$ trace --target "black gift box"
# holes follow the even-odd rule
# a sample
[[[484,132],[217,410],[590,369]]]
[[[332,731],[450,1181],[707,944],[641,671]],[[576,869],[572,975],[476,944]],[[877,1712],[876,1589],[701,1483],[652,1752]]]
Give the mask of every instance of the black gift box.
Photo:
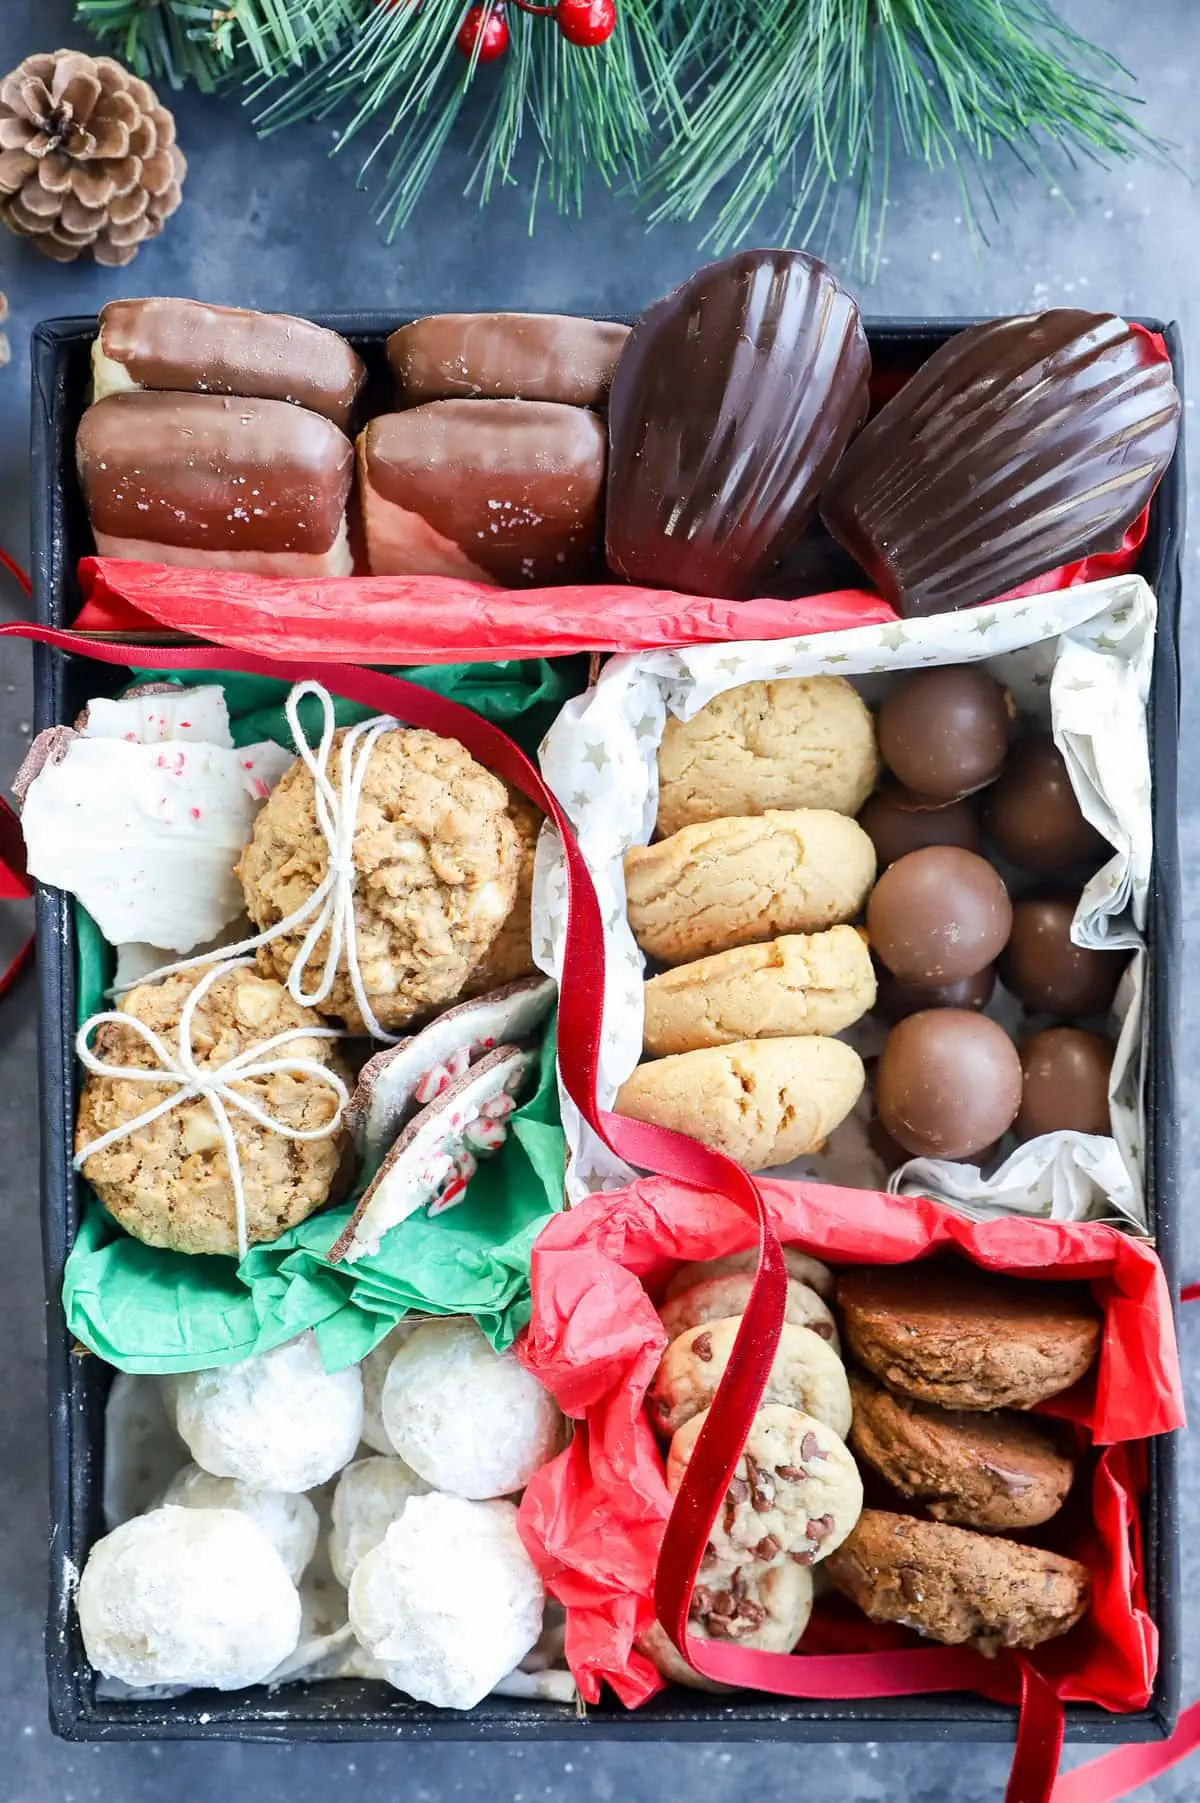
[[[193,1692],[166,1700],[99,1700],[74,1615],[74,1586],[91,1544],[105,1531],[101,1512],[104,1403],[112,1371],[69,1341],[59,1304],[63,1270],[79,1219],[80,1185],[70,1165],[77,1098],[74,923],[69,897],[40,885],[37,898],[41,1034],[42,1228],[46,1279],[51,1488],[49,1609],[46,1646],[51,1720],[56,1734],[74,1740],[207,1738],[252,1741],[410,1739],[840,1740],[1012,1740],[1017,1712],[971,1695],[836,1702],[792,1700],[747,1693],[731,1701],[673,1687],[633,1713],[610,1698],[581,1717],[566,1707],[491,1697],[471,1712],[443,1711],[409,1701],[379,1684],[340,1680],[239,1693]],[[1175,804],[1180,710],[1178,640],[1185,495],[1182,433],[1179,448],[1155,496],[1140,569],[1157,591],[1159,611],[1150,714],[1155,846],[1149,911],[1151,1044],[1147,1084],[1147,1184],[1151,1223],[1172,1291],[1177,1291],[1179,1184],[1177,1073],[1182,913]],[[37,618],[44,625],[68,627],[79,609],[76,562],[93,547],[73,465],[75,429],[85,402],[95,318],[44,321],[34,332],[32,363],[32,556]],[[1067,1740],[1102,1743],[1151,1740],[1171,1733],[1177,1713],[1180,1677],[1180,1618],[1176,1436],[1150,1442],[1144,1570],[1148,1607],[1160,1635],[1159,1667],[1150,1705],[1134,1714],[1114,1715],[1093,1706],[1066,1707]],[[89,696],[118,686],[113,669],[38,646],[35,652],[35,730],[72,721]],[[876,368],[911,371],[952,333],[975,321],[940,320],[867,326]],[[357,314],[320,320],[350,337],[386,396],[382,344],[401,319]],[[1164,334],[1181,385],[1181,348],[1177,328],[1146,321]]]

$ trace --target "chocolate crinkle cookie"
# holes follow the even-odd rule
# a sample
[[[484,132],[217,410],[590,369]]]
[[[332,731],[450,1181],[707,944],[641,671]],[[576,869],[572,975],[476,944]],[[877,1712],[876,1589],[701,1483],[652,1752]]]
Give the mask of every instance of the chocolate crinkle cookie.
[[[1069,1388],[1088,1371],[1098,1352],[1102,1323],[1086,1285],[1028,1281],[982,1270],[959,1261],[938,1259],[899,1266],[853,1268],[838,1275],[838,1296],[845,1338],[856,1359],[893,1391],[921,1401],[959,1409],[1029,1408]]]
[[[353,851],[357,959],[367,999],[381,1027],[395,1029],[454,1000],[499,934],[516,901],[521,852],[504,784],[477,763],[459,742],[422,730],[402,728],[381,735],[370,754],[358,806]],[[270,928],[299,910],[327,875],[329,850],[317,818],[313,776],[299,759],[280,780],[256,819],[253,836],[238,865],[249,914],[260,931]],[[312,922],[307,920],[258,949],[259,967],[285,981]],[[318,1007],[358,1031],[364,1030],[343,952],[331,991]],[[323,933],[308,959],[305,987],[310,993],[319,980],[329,943]],[[336,773],[343,732],[334,735],[329,770]]]
[[[1055,1515],[1063,1504],[1074,1478],[1074,1465],[1055,1434],[1029,1416],[1005,1410],[991,1412],[947,1410],[894,1395],[863,1373],[849,1374],[854,1416],[849,1441],[856,1456],[876,1470],[900,1495],[918,1501],[935,1520],[991,1532],[1010,1532],[1040,1525]]]
[[[237,1254],[235,1202],[224,1143],[209,1101],[196,1096],[88,1158],[82,1172],[108,1211],[128,1232],[148,1244],[188,1253]],[[227,1111],[239,1157],[249,1243],[272,1241],[319,1209],[330,1198],[347,1140],[342,1131],[312,1140],[289,1139],[231,1105]],[[199,1070],[218,1067],[243,1052],[289,1030],[325,1025],[315,1013],[296,1004],[280,983],[237,967],[218,977],[197,1003],[191,1021],[191,1048]],[[272,1119],[295,1131],[315,1130],[332,1121],[339,1101],[332,1086],[301,1070],[287,1069],[261,1076],[235,1077],[237,1090]],[[87,1075],[75,1130],[78,1150],[178,1093],[178,1084],[166,1078],[160,1083]],[[182,1011],[197,982],[193,972],[134,989],[121,999],[119,1012],[140,1020],[175,1051]],[[152,1071],[161,1063],[140,1033],[114,1022],[99,1026],[90,1044],[102,1063]],[[297,1037],[272,1056],[317,1063],[345,1077],[333,1039]]]
[[[1087,1568],[1072,1559],[1005,1539],[879,1510],[864,1510],[852,1532],[825,1564],[833,1584],[873,1621],[897,1623],[945,1644],[970,1644],[988,1656],[1004,1648],[1030,1648],[1067,1632],[1086,1612],[1091,1584]]]

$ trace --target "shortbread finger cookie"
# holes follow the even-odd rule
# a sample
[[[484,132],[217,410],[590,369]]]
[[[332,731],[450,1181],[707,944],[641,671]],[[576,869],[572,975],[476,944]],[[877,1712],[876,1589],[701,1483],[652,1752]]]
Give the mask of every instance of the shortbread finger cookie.
[[[688,826],[654,845],[630,848],[624,858],[630,928],[644,952],[671,965],[788,933],[811,932],[849,921],[859,912],[875,877],[874,845],[856,821],[829,810],[766,810],[761,816],[729,818]]]
[[[1100,1348],[1101,1318],[1086,1285],[1027,1281],[979,1269],[961,1261],[940,1259],[897,1266],[854,1268],[839,1274],[838,1293],[846,1339],[856,1358],[892,1390],[922,1401],[960,1409],[1029,1408],[1070,1387],[1087,1372]]]
[[[689,1634],[705,1640],[720,1640],[759,1650],[784,1653],[792,1651],[806,1629],[814,1600],[812,1570],[786,1558],[766,1567],[752,1556],[741,1562],[706,1560],[694,1591],[689,1616]],[[693,1687],[724,1693],[728,1688],[700,1675],[679,1654],[658,1622],[637,1643],[665,1678]]]
[[[843,677],[825,676],[750,682],[719,694],[687,722],[669,715],[658,755],[659,800],[657,830],[664,837],[689,824],[729,816],[758,814],[770,808],[820,808],[855,815],[876,783],[879,762],[873,718],[855,689]]]
[[[849,1443],[857,1456],[878,1471],[899,1494],[916,1501],[936,1520],[990,1532],[1011,1532],[1037,1526],[1052,1518],[1062,1506],[1074,1478],[1074,1465],[1054,1436],[1033,1417],[1010,1411],[958,1411],[939,1408],[894,1395],[863,1373],[850,1374],[853,1419]]]
[[[862,1510],[863,1488],[857,1467],[842,1439],[825,1424],[795,1409],[770,1403],[758,1411],[709,1539],[717,1559],[738,1561],[748,1554],[766,1566],[783,1559],[807,1568],[830,1555],[852,1530]],[[667,1460],[667,1483],[672,1496],[678,1492],[708,1411],[689,1420],[673,1438]]]
[[[716,1259],[688,1263],[679,1267],[667,1284],[664,1295],[668,1302],[706,1279],[733,1274],[753,1274],[757,1267],[758,1253],[754,1247]],[[826,1302],[832,1301],[835,1291],[835,1275],[825,1264],[794,1247],[786,1246],[782,1250],[788,1276],[814,1290]]]
[[[707,1278],[662,1304],[659,1315],[671,1341],[691,1329],[720,1320],[745,1314],[753,1286],[753,1274],[744,1273]],[[785,1322],[810,1329],[827,1342],[835,1352],[839,1350],[839,1339],[834,1317],[823,1299],[808,1285],[788,1278]]]
[[[898,1623],[945,1644],[971,1644],[989,1656],[1004,1647],[1032,1647],[1067,1632],[1086,1613],[1091,1585],[1087,1569],[1075,1560],[1004,1539],[874,1509],[864,1511],[853,1534],[833,1556],[827,1568],[834,1585],[873,1621]]]
[[[819,1149],[831,1132],[855,1108],[866,1078],[860,1055],[840,1040],[822,1037],[795,1037],[691,1051],[640,1065],[620,1088],[615,1103],[616,1112],[641,1121],[675,1130],[725,1153],[749,1172],[770,1168]]]
[[[690,1329],[672,1341],[663,1356],[648,1397],[652,1419],[665,1438],[672,1435],[711,1404],[728,1363],[742,1318],[734,1317]],[[829,1344],[807,1327],[784,1324],[762,1401],[792,1407],[825,1422],[835,1433],[844,1437],[849,1432],[852,1410],[846,1370]]]
[[[644,1051],[651,1056],[662,1056],[749,1039],[837,1034],[873,1008],[877,984],[866,940],[855,928],[842,924],[816,934],[786,935],[761,945],[744,946],[672,968],[646,982],[644,994]]]

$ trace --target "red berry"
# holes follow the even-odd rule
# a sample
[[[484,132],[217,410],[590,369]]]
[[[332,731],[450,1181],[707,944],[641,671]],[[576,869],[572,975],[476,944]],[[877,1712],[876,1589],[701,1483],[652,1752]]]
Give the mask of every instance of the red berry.
[[[616,14],[614,0],[556,0],[555,17],[559,30],[567,41],[577,46],[592,47],[605,42],[615,30]]]
[[[510,42],[509,28],[502,12],[489,3],[471,5],[455,38],[456,47],[465,57],[475,55],[478,62],[484,63],[496,60],[507,52]]]

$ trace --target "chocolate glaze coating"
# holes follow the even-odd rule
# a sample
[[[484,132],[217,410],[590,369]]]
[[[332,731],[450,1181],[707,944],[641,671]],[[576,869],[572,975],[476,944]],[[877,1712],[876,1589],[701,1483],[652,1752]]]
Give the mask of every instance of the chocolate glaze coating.
[[[911,1015],[892,1029],[879,1058],[876,1081],[876,1111],[884,1130],[914,1155],[951,1159],[976,1158],[1007,1131],[1020,1107],[1022,1083],[1021,1064],[1015,1047],[1003,1029],[985,1016],[963,1010],[939,1009]]]
[[[910,616],[945,611],[984,601],[1086,553],[1114,550],[1151,495],[1174,451],[1181,403],[1168,365],[1124,319],[1061,308],[973,326],[949,339],[866,427],[842,459],[821,501],[824,522],[898,611]]]
[[[1014,1126],[1019,1139],[1028,1140],[1050,1132],[1072,1130],[1088,1134],[1107,1135],[1111,1132],[1108,1084],[1114,1052],[1113,1043],[1096,1034],[1071,1027],[1055,1027],[1036,1034],[1022,1044],[1019,1053],[1023,1076],[1022,1103]]]
[[[1108,1009],[1129,953],[1083,948],[1072,943],[1069,930],[1080,898],[1078,892],[1057,890],[1021,899],[1014,905],[1011,938],[1000,960],[1000,980],[1029,1010],[1076,1018]]]
[[[856,303],[822,263],[798,251],[747,250],[705,267],[646,312],[634,327],[617,365],[609,400],[610,463],[606,545],[611,569],[633,581],[723,598],[751,595],[804,530],[837,459],[866,416],[870,358]]]
[[[984,818],[986,833],[1000,853],[1022,868],[1040,876],[1059,876],[1083,864],[1100,865],[1112,850],[1101,834],[1085,819],[1071,784],[1064,758],[1049,736],[1018,745],[986,800]]]
[[[902,983],[887,970],[878,970],[876,1001],[873,1012],[883,1020],[894,1024],[912,1014],[928,1009],[945,1008],[979,1011],[986,1009],[994,991],[996,978],[995,965],[989,963],[973,975],[952,983],[940,986],[919,986]]]
[[[1007,941],[1012,921],[1012,907],[1002,878],[982,857],[954,846],[932,846],[908,854],[887,868],[875,886],[867,905],[866,922],[870,946],[892,974],[906,984],[928,987],[954,983],[972,976],[994,961]]]
[[[1011,702],[1002,686],[976,665],[950,665],[917,671],[901,679],[886,695],[879,709],[878,730],[881,758],[902,785],[915,795],[936,802],[949,802],[969,794],[995,780],[1004,763],[1012,717]]]
[[[869,798],[856,817],[874,844],[880,871],[911,851],[930,845],[955,845],[974,852],[981,850],[981,834],[974,807],[966,799],[935,807],[913,795],[893,780],[887,778]]]
[[[614,369],[630,331],[626,325],[561,315],[528,313],[440,314],[419,319],[393,332],[386,342],[387,358],[397,383],[400,406],[438,399],[511,398],[599,407],[605,404]]]

